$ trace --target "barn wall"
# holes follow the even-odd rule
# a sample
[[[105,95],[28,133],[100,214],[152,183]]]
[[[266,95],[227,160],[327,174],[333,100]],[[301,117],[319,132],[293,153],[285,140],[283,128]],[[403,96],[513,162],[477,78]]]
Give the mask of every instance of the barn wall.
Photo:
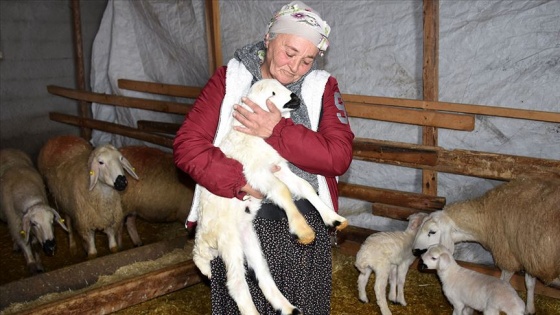
[[[17,147],[35,156],[46,139],[56,134],[79,133],[76,127],[48,120],[48,113],[53,110],[76,115],[78,106],[75,101],[61,98],[47,93],[46,85],[53,84],[70,87],[76,87],[75,77],[74,50],[72,31],[71,0],[46,0],[38,1],[16,0],[1,0],[0,5],[0,49],[2,56],[0,63],[0,147]],[[80,1],[83,43],[86,77],[88,82],[92,44],[107,2],[106,0]]]

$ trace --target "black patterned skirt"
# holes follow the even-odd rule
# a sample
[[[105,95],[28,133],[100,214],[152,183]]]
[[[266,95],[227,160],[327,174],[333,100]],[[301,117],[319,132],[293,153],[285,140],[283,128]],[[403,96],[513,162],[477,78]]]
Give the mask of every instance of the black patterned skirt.
[[[332,266],[331,243],[327,228],[324,224],[318,212],[305,200],[297,202],[299,208],[312,207],[303,215],[316,234],[316,238],[312,243],[305,245],[298,243],[289,232],[288,222],[284,214],[281,219],[272,218],[268,215],[258,215],[254,221],[254,226],[262,247],[263,252],[274,280],[279,289],[291,303],[300,309],[305,315],[326,315],[330,313],[330,303],[332,280]],[[212,274],[211,289],[212,313],[216,315],[239,314],[237,306],[229,294],[226,284],[226,273],[225,266],[221,258],[216,258],[211,263],[211,270]],[[247,280],[253,300],[260,314],[276,314],[274,310],[266,300],[257,283],[248,275]],[[271,204],[263,204],[263,207],[259,213],[270,213],[275,211],[284,212],[276,206]],[[301,202],[307,203],[303,207]]]

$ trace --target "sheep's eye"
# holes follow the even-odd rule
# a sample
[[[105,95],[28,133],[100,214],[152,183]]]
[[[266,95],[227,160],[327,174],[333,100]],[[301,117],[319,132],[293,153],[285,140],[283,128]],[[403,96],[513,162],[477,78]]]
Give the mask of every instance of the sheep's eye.
[[[275,92],[273,90],[272,95],[275,96]]]
[[[437,258],[435,257],[431,257],[432,260],[437,260]]]
[[[100,166],[101,165],[104,165],[104,162],[103,161],[99,161]]]
[[[436,232],[432,230],[431,229],[428,233],[428,237],[430,237],[430,236],[435,234]]]

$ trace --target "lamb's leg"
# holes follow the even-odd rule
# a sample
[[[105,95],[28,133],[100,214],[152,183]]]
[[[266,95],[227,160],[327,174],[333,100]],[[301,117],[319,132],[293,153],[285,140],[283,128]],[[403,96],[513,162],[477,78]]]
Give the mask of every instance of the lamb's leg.
[[[366,287],[372,271],[371,268],[367,267],[365,268],[360,269],[360,274],[358,277],[358,288],[359,298],[361,302],[368,303],[369,301],[366,291]]]
[[[262,250],[257,236],[252,226],[252,222],[249,221],[245,226],[240,226],[243,243],[243,248],[247,261],[248,266],[253,269],[260,288],[267,300],[277,312],[275,313],[284,315],[295,314],[302,314],[296,307],[292,305],[280,291],[276,285],[271,275],[266,261],[262,254]]]
[[[377,303],[381,311],[382,315],[390,315],[392,314],[388,307],[386,296],[386,286],[387,288],[389,265],[386,269],[380,268],[376,268],[375,273],[375,280],[374,289]]]
[[[347,219],[337,214],[334,210],[329,208],[320,198],[313,187],[305,180],[295,174],[287,167],[284,167],[279,171],[273,174],[280,179],[289,189],[294,196],[307,199],[317,210],[321,216],[324,223],[330,227],[334,226],[338,230],[344,229],[348,224]]]
[[[535,287],[536,279],[527,273],[525,273],[525,282],[527,290],[527,298],[525,310],[525,314],[535,314],[536,312],[534,302],[534,291]]]
[[[112,226],[114,227],[109,227],[105,229],[104,228],[104,233],[107,235],[108,239],[108,245],[111,252],[114,253],[118,252],[118,248],[116,238],[116,231],[120,228],[117,226]]]
[[[201,272],[203,274],[210,279],[212,278],[211,269],[211,261],[216,258],[218,254],[215,249],[211,248],[207,242],[197,237],[193,249],[193,261],[198,268]]]
[[[398,272],[397,265],[392,264],[390,267],[389,282],[389,291],[388,300],[393,302],[398,304],[397,295]]]
[[[137,231],[136,224],[136,216],[137,215],[133,214],[126,217],[125,220],[127,231],[132,241],[135,246],[141,246],[144,244],[143,243]]]
[[[406,279],[406,276],[410,265],[408,261],[405,262],[398,266],[397,275],[397,298],[396,302],[402,304],[400,305],[406,306],[407,304],[405,300],[404,293],[404,287]]]

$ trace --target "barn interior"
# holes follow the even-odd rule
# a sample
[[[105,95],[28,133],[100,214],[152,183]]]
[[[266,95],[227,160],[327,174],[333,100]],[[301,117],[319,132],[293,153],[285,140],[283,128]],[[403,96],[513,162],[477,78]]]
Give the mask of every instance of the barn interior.
[[[360,303],[355,285],[359,273],[353,266],[355,255],[366,237],[378,231],[404,230],[410,213],[436,211],[451,203],[476,197],[494,187],[523,175],[548,176],[560,175],[560,89],[560,0],[481,0],[475,1],[429,0],[306,1],[332,25],[329,51],[317,63],[338,79],[354,134],[353,162],[347,173],[339,178],[340,213],[349,219],[350,226],[337,234],[333,251],[333,279],[332,314],[381,314],[373,299],[373,275],[368,286],[371,303]],[[95,145],[103,144],[151,146],[170,153],[174,133],[212,72],[228,62],[237,48],[261,39],[271,14],[287,1],[134,0],[4,0],[0,4],[0,148],[19,148],[35,159],[44,143],[56,135],[79,135]],[[87,260],[85,252],[71,253],[67,248],[68,234],[55,226],[58,249],[55,256],[42,258],[47,272],[30,276],[21,253],[13,252],[10,234],[4,221],[0,226],[1,250],[0,314],[39,314],[210,314],[209,285],[193,264],[190,253],[193,241],[181,222],[157,223],[137,220],[145,246],[135,247],[126,235],[119,253],[110,253],[103,234],[96,235],[99,257]],[[393,314],[439,314],[452,312],[435,274],[417,271],[417,261],[411,267],[406,285],[407,306],[389,305]],[[470,269],[499,277],[489,253],[475,244],[468,244],[457,260]],[[560,314],[560,288],[536,283],[536,314]],[[525,294],[523,274],[516,274],[511,282],[524,300]]]

